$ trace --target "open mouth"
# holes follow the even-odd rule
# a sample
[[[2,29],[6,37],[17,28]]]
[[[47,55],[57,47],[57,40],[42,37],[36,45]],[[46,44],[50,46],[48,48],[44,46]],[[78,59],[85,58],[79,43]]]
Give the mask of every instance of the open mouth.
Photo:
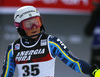
[[[36,33],[38,31],[33,31],[35,32],[30,32],[32,33]]]

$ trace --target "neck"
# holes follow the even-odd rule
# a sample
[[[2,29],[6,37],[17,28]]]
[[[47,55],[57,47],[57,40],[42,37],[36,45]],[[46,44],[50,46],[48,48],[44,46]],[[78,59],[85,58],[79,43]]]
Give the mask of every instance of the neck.
[[[26,38],[22,38],[22,41],[24,45],[29,46],[35,44],[36,42],[39,38],[39,36],[36,38],[29,38],[31,39]]]
[[[30,36],[24,36],[21,38],[33,39],[37,38],[38,37],[42,34],[44,34],[44,31],[43,31],[38,34]]]

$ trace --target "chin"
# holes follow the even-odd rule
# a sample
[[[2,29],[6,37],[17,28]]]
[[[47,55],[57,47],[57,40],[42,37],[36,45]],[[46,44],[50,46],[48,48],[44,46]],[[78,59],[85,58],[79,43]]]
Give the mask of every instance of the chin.
[[[39,36],[34,36],[36,37],[30,37],[33,39],[37,38]]]

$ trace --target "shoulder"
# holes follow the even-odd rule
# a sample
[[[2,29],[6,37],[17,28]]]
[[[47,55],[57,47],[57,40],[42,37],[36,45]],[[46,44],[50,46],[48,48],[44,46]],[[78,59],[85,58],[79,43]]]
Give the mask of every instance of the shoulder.
[[[15,43],[19,43],[21,38],[18,38],[18,39],[14,41],[11,45],[14,45]]]
[[[58,37],[51,35],[48,36],[49,41],[51,41],[56,42],[60,40]]]
[[[67,47],[60,38],[59,38],[55,36],[50,35],[49,38],[49,43],[54,45],[58,47],[61,47],[62,49],[66,49]]]
[[[13,42],[19,42],[21,38],[18,38],[18,39]]]
[[[49,34],[44,33],[43,35],[42,33],[42,38],[45,38],[49,36]]]
[[[7,46],[9,47],[7,48],[13,48],[13,47],[16,43],[20,42],[20,38],[19,38],[13,42]]]
[[[50,41],[58,43],[56,42],[60,40],[58,37],[48,34],[43,34],[42,38],[47,38],[49,42]]]

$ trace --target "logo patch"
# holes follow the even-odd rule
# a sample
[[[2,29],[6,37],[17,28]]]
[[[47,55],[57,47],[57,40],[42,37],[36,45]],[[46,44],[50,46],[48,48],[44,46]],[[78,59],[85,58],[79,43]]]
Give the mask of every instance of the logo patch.
[[[29,14],[30,17],[33,15]]]
[[[38,10],[36,10],[36,13],[38,13]]]
[[[20,44],[16,44],[15,46],[15,50],[19,50],[20,48]]]
[[[15,59],[17,61],[24,61],[31,60],[31,56],[38,55],[45,54],[45,48],[42,49],[30,50],[18,52]]]
[[[42,40],[41,41],[41,46],[43,46],[47,45],[46,39]]]
[[[60,39],[57,39],[57,42],[59,42],[61,46],[65,49],[67,48],[64,44]]]

